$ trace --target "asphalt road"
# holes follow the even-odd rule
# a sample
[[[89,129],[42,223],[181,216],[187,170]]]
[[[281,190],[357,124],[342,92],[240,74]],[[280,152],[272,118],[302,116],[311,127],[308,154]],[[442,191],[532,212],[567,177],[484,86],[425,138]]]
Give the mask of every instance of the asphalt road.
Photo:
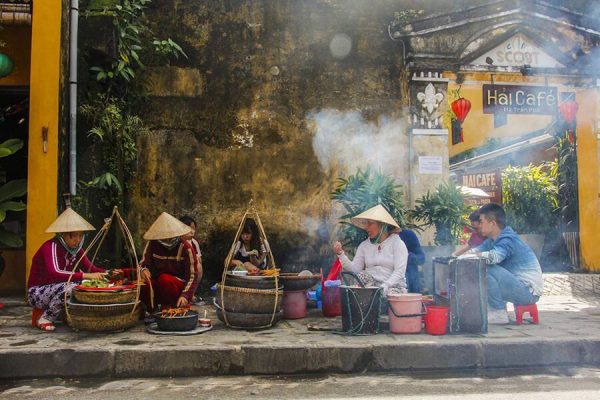
[[[115,399],[185,399],[200,398],[204,400],[214,400],[249,398],[264,399],[389,399],[400,398],[442,400],[464,400],[479,399],[502,400],[575,400],[596,400],[600,398],[600,367],[595,367],[581,368],[556,368],[532,371],[526,370],[459,371],[441,374],[433,372],[417,373],[411,375],[379,374],[310,376],[287,376],[283,377],[263,376],[208,377],[165,379],[132,379],[111,381],[101,380],[33,380],[10,382],[0,382],[0,399]]]

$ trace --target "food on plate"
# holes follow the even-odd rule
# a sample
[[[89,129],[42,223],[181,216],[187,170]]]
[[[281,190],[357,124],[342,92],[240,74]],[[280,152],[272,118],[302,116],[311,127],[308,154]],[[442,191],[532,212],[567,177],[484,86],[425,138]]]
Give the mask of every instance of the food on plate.
[[[82,287],[91,288],[105,288],[109,287],[109,283],[107,280],[101,279],[93,279],[89,280],[83,280],[81,284]]]

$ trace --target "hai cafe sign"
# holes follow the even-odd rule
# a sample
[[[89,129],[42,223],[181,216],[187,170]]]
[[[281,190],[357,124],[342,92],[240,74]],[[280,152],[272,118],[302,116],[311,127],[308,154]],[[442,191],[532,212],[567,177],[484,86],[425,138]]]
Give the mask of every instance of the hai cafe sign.
[[[541,86],[498,85],[485,84],[483,86],[483,112],[487,114],[529,114],[552,115],[556,114],[558,103],[557,87]]]

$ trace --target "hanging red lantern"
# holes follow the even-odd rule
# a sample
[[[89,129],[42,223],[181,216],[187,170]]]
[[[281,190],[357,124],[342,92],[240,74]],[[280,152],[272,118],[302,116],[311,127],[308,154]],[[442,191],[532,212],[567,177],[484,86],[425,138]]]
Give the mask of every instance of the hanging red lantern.
[[[462,124],[466,118],[471,108],[471,102],[467,99],[461,97],[451,103],[451,107],[454,114],[461,125],[460,132],[460,142],[464,141],[462,126]]]
[[[466,118],[471,108],[471,102],[467,99],[461,97],[451,103],[451,107],[453,112],[457,118],[461,124]]]
[[[560,103],[559,110],[563,118],[568,125],[568,138],[570,143],[573,144],[574,138],[573,128],[576,119],[576,115],[578,110],[578,103],[573,100],[568,100]]]
[[[575,122],[576,116],[578,109],[578,103],[573,100],[563,101],[559,106],[559,110],[565,121],[570,125],[571,125]]]

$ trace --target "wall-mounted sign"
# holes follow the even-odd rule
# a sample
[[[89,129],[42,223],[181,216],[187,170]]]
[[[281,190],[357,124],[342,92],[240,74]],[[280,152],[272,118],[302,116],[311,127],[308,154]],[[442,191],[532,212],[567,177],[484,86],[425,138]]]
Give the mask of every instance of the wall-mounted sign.
[[[442,157],[436,156],[419,156],[418,158],[419,174],[442,174],[443,168]]]
[[[488,171],[484,172],[472,172],[463,174],[457,173],[457,179],[458,185],[471,188],[477,188],[482,190],[490,196],[489,198],[473,197],[464,199],[470,204],[479,205],[486,204],[491,202],[501,204],[502,202],[501,175],[501,171]]]
[[[530,114],[553,115],[557,113],[558,97],[556,87],[542,86],[495,85],[487,84],[482,85],[483,97],[483,112],[489,114]]]
[[[521,34],[517,34],[504,42],[492,50],[479,57],[471,63],[472,65],[491,66],[498,66],[521,67],[524,65],[541,68],[560,68],[565,66],[535,45],[531,39]]]

